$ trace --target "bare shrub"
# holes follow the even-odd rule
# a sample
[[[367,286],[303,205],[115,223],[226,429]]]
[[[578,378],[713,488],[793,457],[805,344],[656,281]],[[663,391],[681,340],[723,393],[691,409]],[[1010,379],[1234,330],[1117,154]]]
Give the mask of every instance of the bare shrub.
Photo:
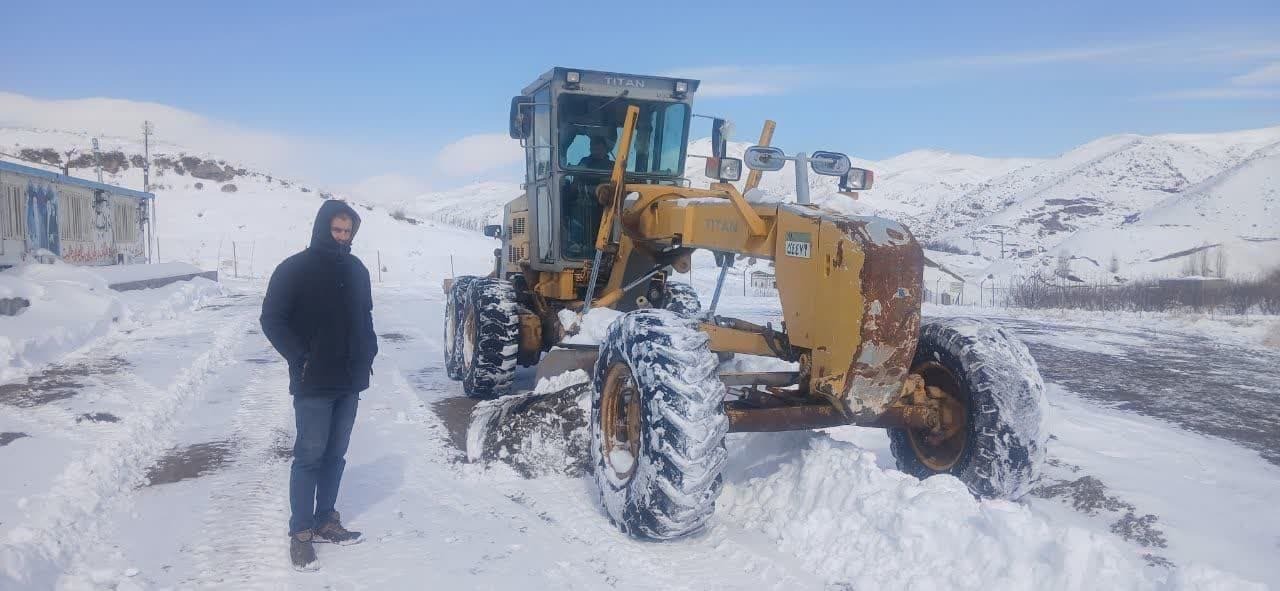
[[[1094,311],[1152,311],[1165,312],[1182,311],[1223,313],[1280,315],[1280,269],[1258,279],[1225,281],[1142,281],[1119,285],[1067,285],[1053,283],[1038,277],[1028,278],[1012,285],[1008,291],[1008,304],[1015,307],[1080,309]]]

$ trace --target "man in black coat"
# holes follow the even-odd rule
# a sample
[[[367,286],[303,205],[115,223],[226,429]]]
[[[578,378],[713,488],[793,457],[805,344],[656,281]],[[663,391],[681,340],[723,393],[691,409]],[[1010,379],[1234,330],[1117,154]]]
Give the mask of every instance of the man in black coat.
[[[313,541],[347,544],[360,542],[361,534],[344,529],[335,505],[360,393],[367,388],[378,348],[372,322],[372,299],[369,273],[361,261],[350,253],[352,241],[360,226],[360,216],[343,201],[327,200],[316,215],[309,248],[284,260],[272,274],[263,304],[261,323],[263,333],[288,364],[297,433],[290,476],[290,518],[291,559],[296,569],[317,569]]]

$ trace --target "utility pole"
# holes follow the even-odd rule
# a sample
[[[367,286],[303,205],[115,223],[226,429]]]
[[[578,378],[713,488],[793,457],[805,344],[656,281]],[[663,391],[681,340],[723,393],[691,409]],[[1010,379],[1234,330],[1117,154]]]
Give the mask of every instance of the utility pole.
[[[144,176],[143,191],[149,193],[150,191],[149,178],[149,169],[150,165],[149,154],[149,138],[154,132],[154,125],[149,121],[145,119],[143,124],[144,144],[144,155],[143,172]],[[155,236],[156,214],[155,202],[154,197],[149,200],[151,211],[148,220],[149,232],[148,245],[154,239],[155,262],[159,263],[159,239]]]
[[[144,121],[143,125],[144,143],[144,156],[143,169],[144,177],[143,192],[149,192],[149,137],[154,131],[151,121]]]
[[[97,180],[99,183],[103,183],[103,179],[99,143],[98,138],[92,138],[92,146],[94,153],[94,157]]]
[[[1004,237],[1005,233],[1003,229],[998,230],[1000,237],[1000,258],[1003,259],[1005,258],[1005,248]]]

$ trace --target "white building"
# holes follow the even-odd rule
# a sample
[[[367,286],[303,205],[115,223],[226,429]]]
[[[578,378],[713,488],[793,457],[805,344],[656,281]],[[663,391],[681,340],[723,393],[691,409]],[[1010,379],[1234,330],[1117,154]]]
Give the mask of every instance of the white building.
[[[154,194],[99,183],[26,166],[0,161],[0,268],[27,261],[46,250],[69,263],[84,265],[147,263],[151,213],[154,205]]]

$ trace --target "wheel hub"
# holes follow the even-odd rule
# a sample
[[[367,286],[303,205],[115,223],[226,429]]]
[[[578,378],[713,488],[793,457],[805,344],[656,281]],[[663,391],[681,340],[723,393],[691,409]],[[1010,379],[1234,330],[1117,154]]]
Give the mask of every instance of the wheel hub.
[[[469,370],[473,363],[474,352],[478,338],[478,330],[474,310],[469,307],[465,311],[465,315],[463,329],[463,347],[462,366],[464,370]]]
[[[908,438],[915,455],[924,465],[936,472],[943,472],[952,468],[963,456],[968,446],[968,424],[967,399],[958,379],[949,369],[935,361],[929,361],[914,368],[912,373],[920,376],[923,380],[928,405],[935,408],[941,420],[937,428],[907,428]]]
[[[608,369],[602,394],[600,415],[604,461],[617,480],[627,483],[634,476],[640,450],[641,432],[641,397],[632,373],[625,363],[615,363]]]

